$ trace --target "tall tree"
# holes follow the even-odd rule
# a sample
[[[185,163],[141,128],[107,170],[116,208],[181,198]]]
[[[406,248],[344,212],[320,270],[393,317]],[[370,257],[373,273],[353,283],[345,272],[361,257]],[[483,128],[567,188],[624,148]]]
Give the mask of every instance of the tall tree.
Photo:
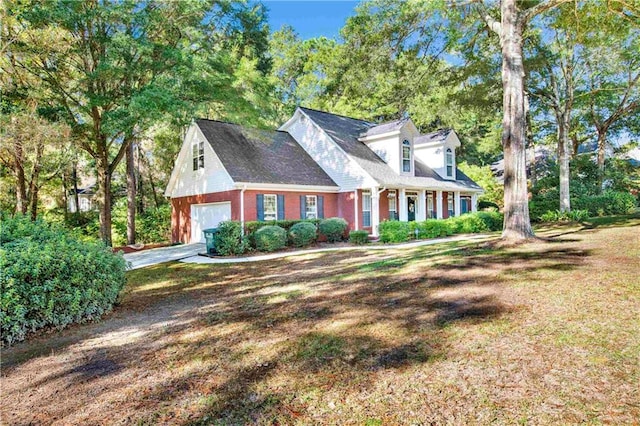
[[[185,112],[195,102],[205,99],[220,98],[221,92],[231,85],[232,77],[227,54],[222,47],[235,18],[235,8],[224,2],[212,4],[202,0],[186,2],[132,1],[112,2],[86,1],[33,2],[26,8],[17,7],[23,2],[8,2],[8,9],[28,31],[8,49],[20,67],[41,78],[67,113],[67,118],[85,151],[95,160],[98,180],[98,196],[100,211],[100,234],[105,243],[111,245],[111,190],[113,174],[133,139],[153,123],[173,111],[175,116],[190,116]],[[53,28],[63,33],[66,44],[55,49],[41,43],[40,34]]]

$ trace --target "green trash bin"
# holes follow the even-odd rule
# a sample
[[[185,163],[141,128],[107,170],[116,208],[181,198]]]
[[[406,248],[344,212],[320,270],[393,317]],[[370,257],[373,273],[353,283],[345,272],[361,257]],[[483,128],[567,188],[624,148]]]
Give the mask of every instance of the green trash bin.
[[[205,237],[207,254],[212,255],[216,255],[217,253],[215,246],[215,237],[218,232],[218,228],[209,228],[211,229],[206,229],[203,231]]]

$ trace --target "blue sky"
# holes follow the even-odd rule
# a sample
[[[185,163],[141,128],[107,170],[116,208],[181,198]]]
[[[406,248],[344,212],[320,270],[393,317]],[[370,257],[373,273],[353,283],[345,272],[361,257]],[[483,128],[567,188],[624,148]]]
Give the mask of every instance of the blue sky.
[[[269,10],[269,24],[272,31],[278,30],[285,24],[291,25],[302,39],[324,36],[331,38],[337,37],[347,18],[354,14],[354,9],[359,2],[355,1],[292,1],[262,0]]]

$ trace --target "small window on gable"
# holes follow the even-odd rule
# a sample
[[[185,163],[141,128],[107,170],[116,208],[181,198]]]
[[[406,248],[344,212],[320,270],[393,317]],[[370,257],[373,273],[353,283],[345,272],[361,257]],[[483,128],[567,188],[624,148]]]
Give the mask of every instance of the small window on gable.
[[[411,172],[411,145],[409,141],[405,139],[402,143],[402,171],[407,173]]]
[[[193,170],[195,171],[199,169],[204,168],[204,142],[197,142],[192,145],[192,150]]]
[[[446,151],[446,159],[445,157],[446,163],[446,171],[447,177],[453,177],[453,170],[454,166],[453,161],[453,153],[452,151],[449,147]]]

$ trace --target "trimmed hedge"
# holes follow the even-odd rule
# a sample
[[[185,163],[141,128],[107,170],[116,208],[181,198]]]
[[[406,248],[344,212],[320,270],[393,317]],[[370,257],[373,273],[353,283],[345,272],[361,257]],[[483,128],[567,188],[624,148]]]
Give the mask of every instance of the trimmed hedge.
[[[269,252],[284,248],[287,244],[287,233],[285,229],[278,226],[266,226],[257,230],[253,235],[253,239],[257,250]]]
[[[245,230],[247,235],[253,234],[259,229],[266,226],[278,226],[284,229],[289,232],[293,226],[299,223],[309,223],[313,224],[317,227],[320,221],[319,219],[300,219],[296,220],[287,220],[265,221],[253,221],[245,222]]]
[[[417,222],[414,226],[417,231],[417,238],[433,238],[444,237],[449,236],[455,233],[455,227],[450,219],[443,220],[433,219],[429,219],[423,222]]]
[[[540,218],[543,222],[579,222],[584,221],[589,218],[589,212],[586,210],[573,210],[569,212],[562,212],[557,210],[555,211],[550,211],[542,215]]]
[[[317,228],[313,223],[309,222],[301,222],[293,225],[289,232],[289,237],[292,244],[297,247],[303,247],[308,245],[316,241],[317,237]]]
[[[349,233],[349,242],[356,245],[363,245],[369,243],[369,235],[367,231],[361,230],[354,230]]]
[[[330,243],[335,242],[341,241],[343,238],[348,225],[347,221],[342,218],[334,217],[321,220],[319,226],[319,230],[320,234],[325,236]]]
[[[414,223],[397,221],[384,221],[379,224],[379,231],[380,241],[384,243],[396,243],[405,242],[412,238],[411,229]]]
[[[214,244],[217,252],[222,255],[237,255],[245,253],[250,248],[246,238],[243,234],[241,223],[234,221],[222,221],[218,227],[218,231],[215,236]]]
[[[24,340],[28,333],[44,328],[52,327],[61,329],[70,324],[97,319],[112,308],[125,284],[126,263],[121,254],[115,254],[101,242],[84,242],[63,228],[40,220],[33,222],[23,217],[10,218],[0,217],[0,268],[3,272],[0,276],[0,324],[3,342],[9,343]]]

